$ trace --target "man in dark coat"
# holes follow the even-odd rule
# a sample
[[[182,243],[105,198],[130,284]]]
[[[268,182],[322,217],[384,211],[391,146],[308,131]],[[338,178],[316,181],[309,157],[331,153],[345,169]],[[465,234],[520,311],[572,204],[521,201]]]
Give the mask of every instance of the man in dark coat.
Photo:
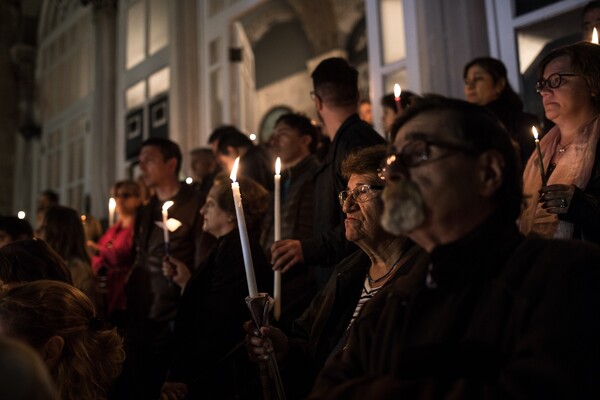
[[[117,386],[119,394],[126,398],[158,398],[162,381],[166,375],[170,361],[173,343],[172,328],[179,302],[180,290],[163,276],[162,265],[166,252],[162,220],[162,205],[170,199],[174,203],[168,210],[168,217],[178,220],[182,225],[170,233],[170,255],[190,266],[199,265],[208,254],[214,238],[202,234],[202,219],[199,213],[202,202],[202,196],[188,185],[180,183],[177,178],[181,163],[181,153],[178,145],[170,140],[161,138],[150,138],[142,144],[139,158],[142,177],[146,185],[154,189],[155,194],[145,206],[141,207],[136,218],[135,234],[136,258],[126,288],[129,317],[126,335],[127,360],[121,384]]]
[[[311,93],[317,112],[332,143],[320,169],[315,176],[314,189],[315,197],[313,219],[313,237],[301,240],[282,240],[275,243],[272,248],[272,259],[275,269],[280,269],[284,272],[300,263],[316,265],[317,282],[321,287],[326,284],[335,264],[356,250],[356,246],[346,240],[344,232],[343,215],[338,203],[337,196],[339,192],[346,189],[347,181],[341,174],[341,164],[348,154],[355,149],[385,143],[382,137],[367,123],[361,120],[357,114],[358,104],[358,72],[342,58],[330,58],[321,62],[312,73],[313,85],[314,89]]]
[[[325,368],[309,398],[370,398],[385,399],[474,398],[599,398],[600,348],[597,341],[600,334],[600,280],[600,249],[581,243],[522,237],[515,224],[521,205],[522,187],[515,149],[505,129],[488,110],[457,100],[427,101],[411,109],[397,122],[398,133],[390,156],[386,159],[383,227],[394,234],[406,234],[430,253],[429,273],[416,288],[409,292],[398,288],[384,298],[373,299],[356,323],[348,348]]]

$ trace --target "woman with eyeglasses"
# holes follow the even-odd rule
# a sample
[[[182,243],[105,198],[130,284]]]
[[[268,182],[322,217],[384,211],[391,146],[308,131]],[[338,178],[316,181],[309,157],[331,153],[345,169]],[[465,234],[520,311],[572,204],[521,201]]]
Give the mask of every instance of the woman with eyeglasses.
[[[492,111],[503,124],[519,146],[519,152],[523,163],[529,158],[534,149],[534,143],[531,137],[531,127],[536,126],[539,130],[539,121],[535,115],[523,112],[523,102],[508,81],[506,66],[500,60],[489,57],[478,57],[466,64],[463,71],[465,97],[468,102],[484,106]]]
[[[259,360],[273,353],[282,367],[282,376],[288,398],[304,398],[328,358],[343,350],[354,321],[360,314],[364,306],[375,296],[383,295],[389,283],[404,281],[408,292],[412,284],[425,275],[424,252],[407,238],[394,236],[384,231],[380,224],[383,208],[381,196],[383,186],[378,174],[379,167],[386,154],[386,146],[379,145],[360,150],[348,156],[342,165],[342,172],[348,180],[347,189],[339,194],[340,204],[345,215],[345,234],[347,239],[357,244],[361,248],[335,266],[334,271],[325,287],[319,292],[303,315],[296,320],[289,335],[274,327],[261,327],[260,334],[270,339],[270,343],[257,335],[250,321],[246,323],[248,353],[251,359]]]
[[[536,85],[537,91],[541,95],[546,117],[556,124],[540,141],[544,179],[537,152],[532,155],[527,164],[523,176],[526,205],[521,215],[520,222],[521,231],[526,234],[533,233],[549,238],[580,239],[600,244],[600,160],[598,154],[600,131],[600,46],[585,41],[554,50],[541,61],[538,70],[539,79]]]
[[[133,253],[133,236],[136,212],[142,203],[141,194],[141,189],[137,182],[130,180],[124,180],[116,183],[112,192],[116,202],[115,210],[117,215],[117,222],[110,226],[97,243],[88,240],[88,247],[92,253],[92,269],[99,278],[104,294],[106,316],[109,320],[117,325],[121,325],[126,307],[126,300],[124,290],[127,277],[134,260]]]

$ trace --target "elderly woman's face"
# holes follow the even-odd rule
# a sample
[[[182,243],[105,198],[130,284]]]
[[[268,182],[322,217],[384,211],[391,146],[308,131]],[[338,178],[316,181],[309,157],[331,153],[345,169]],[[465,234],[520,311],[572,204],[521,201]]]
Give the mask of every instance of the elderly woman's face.
[[[467,74],[464,80],[464,90],[467,102],[473,103],[484,106],[499,98],[504,88],[504,82],[498,82],[494,83],[493,77],[484,69],[478,65],[473,65],[468,69]]]
[[[201,209],[200,212],[204,218],[203,223],[203,230],[218,238],[230,232],[234,228],[233,219],[231,215],[220,207],[219,206],[216,200],[216,189],[214,185],[209,192],[205,204]]]
[[[346,214],[345,225],[345,234],[347,239],[360,245],[363,241],[371,243],[377,240],[384,231],[380,224],[380,221],[383,209],[383,204],[381,198],[382,189],[367,188],[369,187],[364,185],[376,186],[381,184],[375,174],[364,175],[352,174],[348,182],[347,190],[353,194],[348,195],[342,207],[343,212]]]
[[[594,107],[591,96],[591,92],[585,79],[573,70],[569,57],[563,56],[550,61],[544,70],[543,79],[547,80],[554,75],[551,79],[556,79],[556,75],[560,73],[560,86],[553,88],[547,83],[540,92],[542,99],[546,117],[559,125],[562,123],[574,120],[579,116],[594,112]]]

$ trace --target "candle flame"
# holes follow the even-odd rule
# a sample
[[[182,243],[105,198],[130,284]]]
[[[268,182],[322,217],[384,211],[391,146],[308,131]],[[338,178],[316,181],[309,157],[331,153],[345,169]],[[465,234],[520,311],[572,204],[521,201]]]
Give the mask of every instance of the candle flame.
[[[400,97],[401,93],[401,88],[399,84],[397,82],[394,86],[394,95],[396,99]]]
[[[596,28],[594,28],[593,31],[592,38],[591,42],[595,44],[599,44],[598,32]]]
[[[163,211],[167,211],[174,203],[173,201],[168,201],[163,204],[162,209]]]
[[[280,157],[277,157],[275,165],[275,171],[276,175],[280,175],[281,167],[281,162]]]
[[[19,211],[17,215],[20,220],[21,218],[21,220],[25,218],[26,217],[26,213],[25,212],[21,210],[22,211]]]
[[[114,209],[116,206],[116,202],[115,198],[111,197],[110,196],[109,203],[109,209]]]
[[[538,138],[538,134],[537,130],[535,126],[534,127],[533,125],[531,130],[535,140],[539,139]]]
[[[236,182],[237,172],[238,167],[239,163],[239,157],[237,157],[235,161],[230,175],[230,180],[231,178],[232,182]]]

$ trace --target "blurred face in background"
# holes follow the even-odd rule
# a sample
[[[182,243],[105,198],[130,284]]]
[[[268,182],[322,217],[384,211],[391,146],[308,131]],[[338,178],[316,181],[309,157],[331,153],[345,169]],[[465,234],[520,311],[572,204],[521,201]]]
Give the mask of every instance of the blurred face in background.
[[[466,100],[469,102],[484,106],[499,98],[503,90],[506,83],[503,79],[495,83],[491,74],[478,65],[473,65],[468,69],[467,74],[464,80],[464,89]]]
[[[600,27],[600,8],[593,8],[588,11],[583,17],[582,29],[583,31],[583,40],[587,41],[591,41],[594,27],[598,30]]]
[[[309,154],[309,146],[312,138],[308,135],[301,135],[299,131],[291,127],[284,122],[279,122],[275,127],[273,136],[271,140],[271,146],[270,150],[274,157],[280,157],[282,162],[287,165],[296,163],[305,157]]]

